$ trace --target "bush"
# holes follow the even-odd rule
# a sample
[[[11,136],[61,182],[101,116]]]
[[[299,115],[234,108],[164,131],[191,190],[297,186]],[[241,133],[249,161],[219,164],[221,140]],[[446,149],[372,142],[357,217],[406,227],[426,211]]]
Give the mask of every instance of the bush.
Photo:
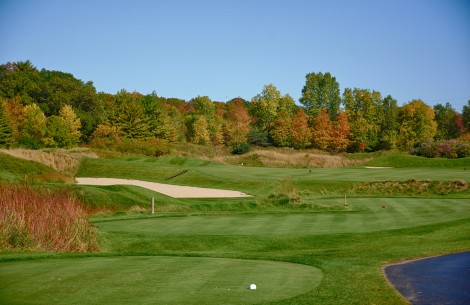
[[[246,143],[240,143],[233,148],[232,153],[235,154],[244,154],[248,152],[251,148],[250,144]]]
[[[300,195],[293,182],[291,177],[286,177],[278,181],[277,194],[272,194],[267,198],[275,204],[279,205],[296,204],[300,204],[301,200]]]
[[[470,157],[470,143],[466,141],[456,140],[435,141],[431,140],[428,140],[424,142],[417,145],[411,152],[412,154],[429,158],[434,158],[436,157],[452,159]]]

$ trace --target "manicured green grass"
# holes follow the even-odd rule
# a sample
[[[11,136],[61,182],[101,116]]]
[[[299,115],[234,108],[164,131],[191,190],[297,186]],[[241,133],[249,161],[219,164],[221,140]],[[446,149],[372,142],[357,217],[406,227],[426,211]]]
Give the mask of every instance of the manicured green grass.
[[[322,273],[319,269],[305,265],[279,262],[215,258],[139,256],[121,256],[119,257],[95,257],[67,259],[40,260],[0,264],[0,292],[0,303],[5,304],[127,304],[252,304],[291,298],[308,292],[320,284]],[[257,284],[257,290],[248,290],[251,283]]]
[[[163,158],[129,158],[105,160],[97,159],[88,159],[84,160],[77,174],[78,177],[98,177],[125,178],[185,185],[223,187],[235,183],[255,190],[259,185],[268,181],[275,181],[289,176],[296,181],[304,181],[308,182],[325,181],[362,182],[369,181],[401,181],[410,179],[446,181],[461,180],[470,181],[470,159],[463,160],[468,164],[468,170],[455,165],[451,168],[425,168],[421,167],[391,168],[374,169],[361,167],[324,169],[302,169],[268,168],[234,166],[182,158],[178,157],[167,157]],[[167,179],[183,171],[187,169],[186,173],[169,180]],[[446,160],[452,162],[462,162],[458,160]],[[255,186],[249,187],[254,182]]]
[[[106,252],[110,254],[117,253],[124,255],[134,254],[145,255],[169,255],[240,258],[295,262],[320,268],[324,275],[320,286],[305,294],[291,299],[268,304],[378,304],[407,304],[391,287],[386,281],[380,268],[387,263],[409,258],[413,258],[466,250],[470,250],[470,221],[467,219],[439,224],[396,230],[388,230],[366,233],[321,234],[264,236],[260,235],[190,235],[117,232],[105,233],[111,244]]]
[[[167,157],[163,158],[124,158],[107,160],[93,159],[85,159],[76,175],[80,177],[97,177],[126,178],[174,184],[237,190],[263,198],[267,196],[276,190],[278,181],[286,177],[291,177],[294,184],[304,193],[304,197],[343,196],[354,183],[377,181],[402,181],[410,179],[448,181],[454,181],[459,180],[470,181],[470,171],[458,168],[394,168],[372,169],[361,167],[325,169],[314,169],[258,168],[226,165],[191,159],[186,159],[179,157]],[[167,179],[183,172],[185,173],[168,180]],[[100,197],[95,200],[100,201]]]
[[[117,213],[112,216],[95,216],[93,224],[101,229],[102,252],[98,255],[2,252],[0,258],[0,303],[22,304],[21,293],[27,296],[26,302],[76,304],[94,303],[105,304],[239,304],[362,304],[407,304],[386,281],[380,268],[385,264],[406,259],[470,250],[470,202],[466,193],[449,195],[424,194],[417,198],[397,193],[381,198],[379,194],[348,194],[348,206],[343,206],[344,194],[358,183],[380,180],[407,180],[411,179],[447,181],[459,180],[470,181],[470,171],[465,169],[465,161],[450,160],[445,169],[435,166],[412,166],[400,156],[389,162],[396,168],[387,169],[346,168],[330,169],[291,169],[237,167],[184,158],[125,158],[109,160],[85,160],[77,176],[129,178],[176,184],[241,190],[257,196],[243,199],[174,199],[135,187],[125,186],[102,187],[73,186],[75,192],[89,203],[101,202],[105,206],[124,208],[137,204],[148,204],[151,195],[156,197],[157,215],[150,215],[148,209],[142,213]],[[302,204],[277,206],[269,201],[269,195],[277,191],[279,180],[289,176],[302,197]],[[258,275],[258,290],[253,294],[247,289],[251,275]],[[157,286],[148,286],[148,279],[155,279]],[[278,262],[289,262],[295,265],[277,265]],[[174,289],[179,284],[184,284],[184,290]],[[389,166],[382,161],[373,166]],[[324,274],[319,285],[320,276],[316,267]],[[397,168],[401,161],[406,168]],[[230,291],[221,288],[231,286]]]
[[[470,218],[470,200],[456,199],[424,199],[402,198],[354,198],[348,200],[350,205],[356,207],[358,211],[352,212],[331,212],[288,214],[245,214],[217,216],[157,217],[142,219],[97,222],[95,223],[103,232],[122,232],[183,235],[187,234],[208,235],[287,235],[349,233],[367,232],[389,230],[450,221],[460,219]],[[338,199],[324,200],[324,204],[338,204]]]

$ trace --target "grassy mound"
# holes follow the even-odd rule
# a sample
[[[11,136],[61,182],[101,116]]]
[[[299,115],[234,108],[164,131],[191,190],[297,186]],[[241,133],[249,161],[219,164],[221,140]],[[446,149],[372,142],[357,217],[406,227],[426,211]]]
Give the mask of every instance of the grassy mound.
[[[20,181],[29,176],[34,176],[49,175],[55,172],[52,168],[36,162],[21,159],[4,154],[0,153],[0,179],[10,181]]]
[[[439,158],[428,158],[406,154],[407,153],[391,152],[385,152],[381,155],[371,160],[364,164],[366,166],[380,166],[384,167],[407,168],[448,168],[470,170],[470,158],[453,159]]]

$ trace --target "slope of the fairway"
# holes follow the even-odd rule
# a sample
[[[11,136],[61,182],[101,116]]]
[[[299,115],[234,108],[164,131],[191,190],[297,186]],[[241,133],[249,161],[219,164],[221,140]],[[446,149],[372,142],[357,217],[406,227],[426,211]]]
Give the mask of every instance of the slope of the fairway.
[[[370,168],[361,167],[341,168],[294,169],[282,168],[260,168],[228,165],[178,157],[166,157],[164,158],[131,158],[109,159],[84,159],[76,176],[79,177],[116,178],[134,179],[155,182],[170,183],[172,184],[235,190],[246,193],[261,195],[272,189],[276,182],[286,177],[291,177],[293,181],[305,185],[311,183],[349,182],[392,181],[401,181],[410,179],[448,181],[454,181],[459,180],[470,181],[470,171],[463,168]]]
[[[309,266],[290,263],[265,261],[212,258],[197,258],[145,256],[99,257],[42,260],[0,263],[0,304],[114,304],[250,304],[286,299],[309,292],[321,283],[322,273],[319,269]],[[253,283],[257,285],[257,290],[249,290],[248,286]]]
[[[444,222],[461,219],[470,218],[470,200],[462,199],[429,199],[407,198],[351,198],[348,203],[358,209],[354,212],[333,212],[290,214],[262,214],[256,215],[244,214],[220,216],[157,217],[141,219],[107,221],[95,223],[102,231],[165,234],[198,234],[221,235],[273,235],[296,234],[318,234],[339,233],[368,232],[397,229]],[[331,199],[323,201],[336,201],[340,203],[342,199]]]

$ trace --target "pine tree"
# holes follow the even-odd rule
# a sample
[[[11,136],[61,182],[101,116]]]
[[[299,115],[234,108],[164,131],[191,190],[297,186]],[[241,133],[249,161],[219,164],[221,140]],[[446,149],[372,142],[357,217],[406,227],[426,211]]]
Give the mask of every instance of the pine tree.
[[[12,130],[10,126],[10,123],[5,113],[4,108],[3,102],[0,102],[0,147],[4,147],[8,148],[12,145],[13,141],[13,137]]]

